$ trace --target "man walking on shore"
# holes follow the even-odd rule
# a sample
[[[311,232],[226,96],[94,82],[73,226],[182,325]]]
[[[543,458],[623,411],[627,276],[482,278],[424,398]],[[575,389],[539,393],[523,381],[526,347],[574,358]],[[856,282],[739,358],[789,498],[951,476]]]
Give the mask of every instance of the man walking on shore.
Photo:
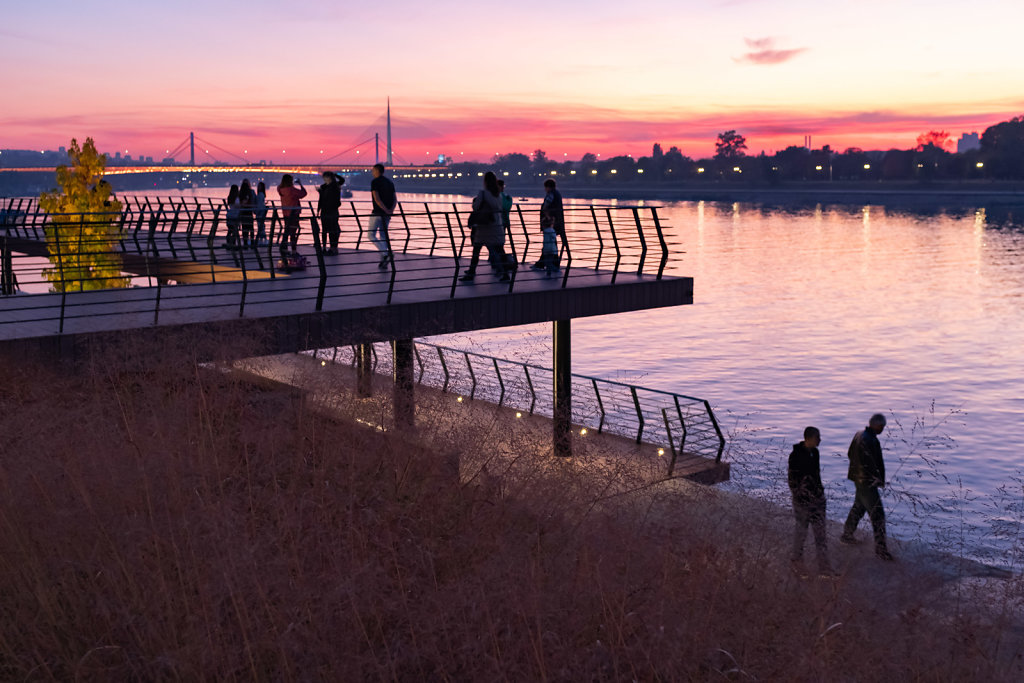
[[[880,413],[871,416],[867,427],[854,436],[848,451],[849,464],[848,479],[854,482],[856,490],[854,503],[848,515],[840,541],[845,544],[856,544],[854,533],[859,522],[866,512],[869,516],[873,529],[876,555],[881,559],[890,561],[894,559],[887,548],[885,516],[879,492],[885,485],[885,470],[881,447],[877,437],[886,427],[886,417]]]
[[[370,226],[370,239],[383,254],[378,266],[381,269],[385,268],[389,262],[393,263],[393,255],[390,250],[387,236],[388,226],[397,202],[395,187],[391,180],[384,175],[385,169],[383,164],[378,163],[373,166],[372,170],[373,178],[371,185],[372,208]]]
[[[829,562],[826,535],[826,500],[820,474],[820,460],[818,448],[821,441],[820,432],[816,427],[810,426],[804,430],[804,440],[794,445],[788,461],[788,484],[791,491],[795,522],[791,560],[792,567],[797,574],[803,576],[803,551],[808,525],[812,528],[815,542],[819,576],[832,577],[836,575]]]

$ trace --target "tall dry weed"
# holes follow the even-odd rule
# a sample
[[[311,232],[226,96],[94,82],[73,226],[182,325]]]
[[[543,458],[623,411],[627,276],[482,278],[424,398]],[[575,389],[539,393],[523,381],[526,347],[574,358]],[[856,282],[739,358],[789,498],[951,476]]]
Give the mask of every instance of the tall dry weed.
[[[1019,644],[1003,624],[987,624],[935,611],[928,582],[907,586],[883,576],[884,599],[854,572],[837,582],[798,581],[779,565],[780,534],[757,506],[739,509],[729,496],[679,482],[656,482],[625,464],[582,456],[570,462],[549,458],[535,432],[500,417],[461,419],[450,397],[422,400],[420,429],[410,432],[374,429],[353,405],[326,412],[305,392],[283,384],[256,381],[199,361],[203,355],[169,347],[96,355],[71,367],[4,361],[0,371],[0,678],[12,680],[966,680],[1012,680],[1019,671]]]

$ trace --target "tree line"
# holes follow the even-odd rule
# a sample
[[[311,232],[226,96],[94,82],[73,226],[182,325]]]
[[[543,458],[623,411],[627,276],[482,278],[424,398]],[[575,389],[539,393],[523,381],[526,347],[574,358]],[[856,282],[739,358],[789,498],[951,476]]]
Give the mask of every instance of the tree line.
[[[826,145],[817,150],[793,145],[773,154],[749,155],[745,137],[734,129],[718,134],[715,155],[695,160],[673,145],[666,152],[658,142],[654,144],[650,155],[637,158],[625,155],[603,159],[589,152],[576,161],[551,159],[539,148],[529,155],[522,153],[497,154],[487,163],[465,162],[450,165],[450,170],[471,174],[494,167],[513,174],[556,175],[580,182],[613,181],[735,181],[771,183],[789,181],[875,181],[1001,179],[1024,179],[1024,115],[987,127],[980,139],[980,148],[961,153],[950,152],[951,140],[946,131],[929,131],[919,136],[914,148],[872,152],[851,146],[840,153]]]

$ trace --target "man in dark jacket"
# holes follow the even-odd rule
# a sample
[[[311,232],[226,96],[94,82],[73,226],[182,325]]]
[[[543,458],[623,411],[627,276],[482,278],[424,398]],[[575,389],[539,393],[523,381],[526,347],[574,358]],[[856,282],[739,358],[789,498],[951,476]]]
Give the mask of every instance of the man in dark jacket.
[[[804,429],[804,440],[794,445],[788,461],[788,484],[791,491],[795,521],[791,561],[795,572],[802,575],[804,571],[802,561],[804,544],[809,524],[813,531],[820,576],[830,577],[836,575],[829,562],[826,535],[826,501],[820,475],[820,461],[818,447],[821,441],[820,432],[816,427],[811,426]]]
[[[886,427],[886,417],[881,414],[875,414],[870,418],[868,426],[854,436],[848,451],[849,464],[848,479],[854,482],[856,489],[855,500],[847,518],[840,541],[846,544],[856,544],[854,533],[858,524],[866,512],[869,516],[873,529],[876,555],[881,559],[890,561],[894,559],[887,549],[885,517],[879,490],[885,486],[885,469],[881,446],[877,437]]]

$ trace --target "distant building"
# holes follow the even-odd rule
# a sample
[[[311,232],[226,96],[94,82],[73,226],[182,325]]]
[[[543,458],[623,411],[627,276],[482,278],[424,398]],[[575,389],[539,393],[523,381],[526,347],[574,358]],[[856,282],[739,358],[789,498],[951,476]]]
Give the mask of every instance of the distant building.
[[[980,135],[976,132],[972,132],[970,133],[963,133],[957,143],[957,153],[963,153],[974,150],[980,149]]]

